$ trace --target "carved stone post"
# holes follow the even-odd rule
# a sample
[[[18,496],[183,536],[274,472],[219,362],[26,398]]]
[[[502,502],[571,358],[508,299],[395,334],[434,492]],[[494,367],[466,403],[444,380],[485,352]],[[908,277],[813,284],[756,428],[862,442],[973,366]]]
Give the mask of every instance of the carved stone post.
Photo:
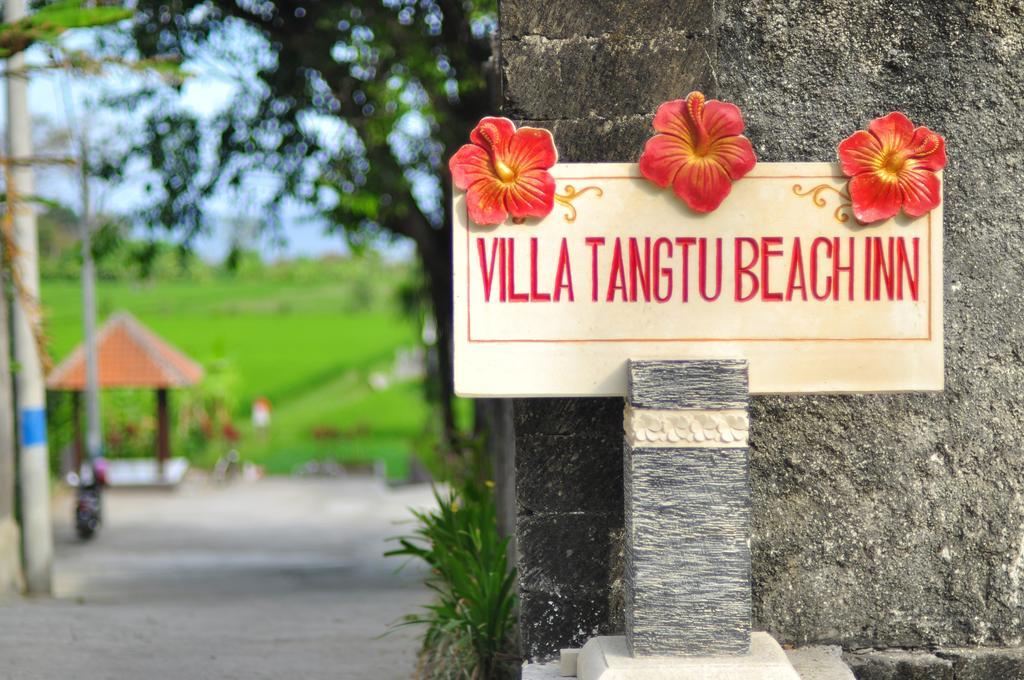
[[[799,680],[780,645],[766,633],[751,633],[750,493],[748,435],[748,368],[746,360],[633,361],[627,365],[628,383],[625,413],[624,476],[625,498],[625,637],[593,637],[579,652],[578,678],[587,680]]]
[[[750,511],[747,361],[630,361],[628,368],[629,383],[625,417],[624,477],[626,513],[626,641],[634,656],[746,654],[749,650],[751,619]]]

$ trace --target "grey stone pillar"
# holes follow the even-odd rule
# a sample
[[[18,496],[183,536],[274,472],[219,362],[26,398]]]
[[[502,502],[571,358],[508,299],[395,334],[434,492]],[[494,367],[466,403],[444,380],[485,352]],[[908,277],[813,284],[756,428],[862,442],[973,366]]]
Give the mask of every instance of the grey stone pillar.
[[[520,123],[552,130],[561,160],[569,162],[636,161],[651,130],[652,115],[662,101],[685,96],[691,89],[709,89],[714,61],[713,5],[710,1],[538,0],[504,0],[500,2],[500,68],[502,80],[502,113]],[[560,648],[578,647],[595,635],[619,634],[623,629],[622,582],[622,401],[619,397],[580,399],[517,399],[515,405],[517,538],[519,549],[521,624],[524,656],[535,661],[552,658]]]
[[[748,653],[751,641],[750,485],[749,478],[747,361],[630,361],[628,369],[629,384],[625,415],[624,467],[626,547],[625,588],[626,640],[631,653],[637,656],[706,656]]]
[[[866,0],[862,2],[764,0],[718,2],[717,96],[740,106],[760,161],[835,160],[837,142],[875,117],[896,109],[946,136],[949,162],[944,174],[945,393],[844,396],[756,396],[752,401],[753,576],[755,625],[788,642],[837,641],[849,647],[920,647],[1019,644],[1024,637],[1024,438],[1024,267],[1024,193],[1021,189],[1024,145],[1024,12],[1012,3],[957,0]],[[1009,672],[972,677],[1015,677]]]
[[[755,397],[752,410],[757,426],[752,445],[754,622],[786,642],[829,641],[856,647],[1017,644],[1024,636],[1024,562],[1020,559],[1024,521],[1024,397],[1024,268],[1024,193],[1019,188],[1024,124],[1018,110],[1024,98],[1024,16],[1013,3],[936,0],[842,2],[799,0],[668,2],[601,0],[502,0],[501,28],[504,113],[554,130],[562,158],[569,161],[636,160],[650,131],[649,120],[658,103],[695,89],[739,105],[761,161],[834,160],[837,142],[878,115],[897,109],[947,136],[950,161],[944,176],[946,391],[941,395],[907,395]],[[521,400],[516,404],[519,532],[530,540],[522,555],[524,647],[530,658],[545,658],[602,630],[619,632],[618,555],[614,538],[622,529],[615,470],[623,469],[607,429],[622,419],[619,400]],[[649,68],[674,79],[669,88]],[[570,554],[587,558],[568,566]],[[543,498],[532,482],[543,479]]]

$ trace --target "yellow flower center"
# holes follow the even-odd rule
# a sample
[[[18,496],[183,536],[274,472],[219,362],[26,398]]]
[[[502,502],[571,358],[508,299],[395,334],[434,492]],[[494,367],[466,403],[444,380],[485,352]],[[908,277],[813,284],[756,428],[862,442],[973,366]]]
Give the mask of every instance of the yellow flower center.
[[[693,92],[688,95],[686,102],[686,110],[692,126],[694,135],[694,146],[693,153],[697,156],[702,158],[709,155],[711,143],[704,121],[705,96],[699,92]]]
[[[896,179],[902,171],[906,165],[907,157],[905,153],[901,151],[891,151],[883,158],[879,168],[892,179]]]
[[[516,178],[516,173],[508,165],[498,158],[493,158],[493,166],[500,180],[505,183],[513,183]]]

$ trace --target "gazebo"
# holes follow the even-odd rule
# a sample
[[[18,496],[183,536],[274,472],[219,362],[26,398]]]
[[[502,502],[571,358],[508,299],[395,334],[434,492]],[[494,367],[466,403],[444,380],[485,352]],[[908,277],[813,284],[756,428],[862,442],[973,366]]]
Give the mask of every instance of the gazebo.
[[[203,370],[200,365],[162,339],[126,312],[118,312],[111,316],[97,333],[99,385],[101,389],[112,388],[138,388],[155,390],[157,411],[156,456],[159,471],[170,456],[169,388],[191,386],[203,378]],[[85,388],[86,374],[84,346],[80,344],[68,357],[52,370],[47,379],[48,389],[73,392],[73,400],[76,467],[80,465],[82,453],[82,437],[80,407],[80,395]]]

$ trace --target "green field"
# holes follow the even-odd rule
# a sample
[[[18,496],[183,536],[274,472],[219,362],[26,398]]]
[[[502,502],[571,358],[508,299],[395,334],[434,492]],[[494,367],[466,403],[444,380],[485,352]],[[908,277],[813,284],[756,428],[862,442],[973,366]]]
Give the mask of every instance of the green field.
[[[356,463],[384,462],[391,477],[405,475],[411,453],[429,430],[430,414],[420,379],[397,382],[381,390],[372,390],[368,377],[372,371],[389,372],[398,350],[418,345],[419,326],[398,310],[396,290],[408,273],[404,266],[355,260],[348,263],[335,261],[314,277],[287,276],[276,270],[236,277],[209,275],[197,279],[150,282],[100,281],[98,292],[100,320],[115,311],[126,310],[208,369],[204,387],[171,395],[181,412],[185,405],[218,399],[243,437],[237,446],[242,458],[264,465],[270,473],[289,473],[306,460],[327,458]],[[73,280],[43,280],[42,294],[54,360],[62,360],[81,339],[80,286]],[[145,427],[151,419],[152,397],[149,393],[114,391],[104,396],[104,419],[110,427],[136,419]],[[226,451],[230,443],[216,436],[198,446],[180,427],[175,434],[176,447],[206,465]],[[269,435],[255,435],[248,420],[253,398],[268,397],[274,409]]]

